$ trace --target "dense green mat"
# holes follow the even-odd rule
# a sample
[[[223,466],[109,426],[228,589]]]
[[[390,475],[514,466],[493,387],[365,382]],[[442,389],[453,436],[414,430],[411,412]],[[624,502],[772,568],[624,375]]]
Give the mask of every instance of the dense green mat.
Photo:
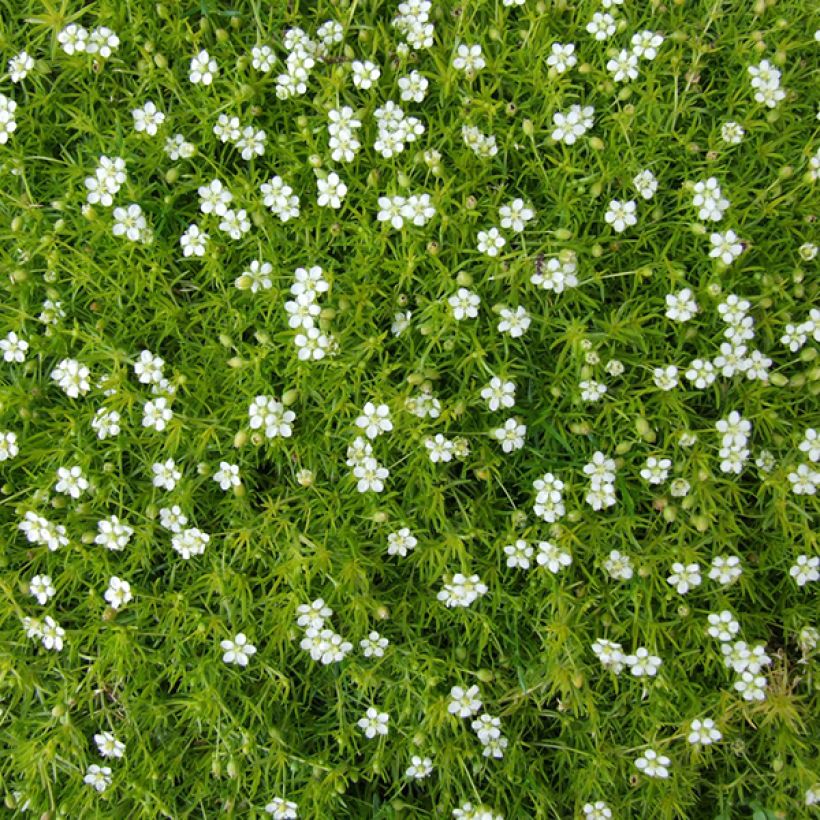
[[[805,818],[820,806],[816,489],[820,483],[817,242],[819,16],[803,0],[389,0],[76,0],[0,0],[0,568],[0,788],[8,816],[63,818],[526,818]]]

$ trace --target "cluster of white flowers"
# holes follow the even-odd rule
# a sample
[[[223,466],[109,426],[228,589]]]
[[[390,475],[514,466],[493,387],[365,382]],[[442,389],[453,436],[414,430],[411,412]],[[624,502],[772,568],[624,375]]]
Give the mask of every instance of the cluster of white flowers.
[[[374,115],[377,125],[377,136],[373,146],[374,150],[383,157],[388,159],[404,151],[406,143],[412,143],[425,132],[425,126],[417,117],[407,116],[399,105],[392,101],[388,101],[383,105],[375,110]]]
[[[790,323],[785,326],[784,330],[784,334],[779,341],[792,352],[797,352],[802,349],[808,339],[812,337],[815,342],[820,342],[820,309],[816,308],[812,308],[808,319],[797,325]]]
[[[775,108],[779,102],[785,98],[785,92],[780,85],[782,75],[780,70],[771,64],[769,60],[762,60],[759,64],[748,66],[747,70],[751,78],[751,85],[754,90],[754,98],[756,102],[763,104],[770,108]]]
[[[464,144],[472,150],[477,157],[482,158],[490,158],[496,155],[498,151],[495,135],[486,135],[477,127],[472,125],[464,124],[462,127],[462,137]]]
[[[207,545],[210,541],[210,535],[196,527],[192,527],[173,534],[171,541],[172,548],[184,559],[187,560],[194,556],[203,554]]]
[[[716,422],[716,429],[721,435],[721,447],[719,452],[721,472],[740,474],[750,454],[747,444],[749,435],[751,431],[751,423],[745,419],[736,411],[731,411],[727,417]]]
[[[30,543],[47,546],[50,551],[55,551],[69,544],[66,527],[61,524],[54,524],[44,517],[32,511],[27,511],[22,521],[18,524],[18,528],[23,532]]]
[[[378,200],[379,210],[377,217],[378,222],[388,222],[394,229],[398,230],[402,228],[406,220],[416,226],[424,226],[436,213],[429,194],[424,193],[419,195],[412,195],[405,197],[401,195],[385,196],[380,196]]]
[[[593,126],[594,107],[574,104],[566,112],[554,112],[553,117],[554,130],[551,135],[554,140],[562,142],[567,145],[572,145]]]
[[[57,33],[57,39],[66,55],[71,55],[85,53],[107,59],[119,48],[120,40],[116,33],[109,28],[104,26],[96,27],[89,30],[75,23],[70,23]]]
[[[304,636],[300,643],[300,647],[311,655],[312,659],[326,665],[342,661],[347,654],[353,649],[353,644],[331,629],[325,626],[326,620],[333,616],[333,610],[325,604],[324,599],[318,598],[310,604],[302,604],[297,607],[297,625],[304,629]]]
[[[434,25],[430,20],[430,15],[432,7],[430,0],[406,0],[398,5],[398,14],[391,20],[392,24],[406,40],[406,49],[398,49],[401,56],[406,56],[408,46],[416,51],[429,48],[433,45]]]
[[[284,223],[292,219],[298,218],[300,214],[300,200],[298,195],[294,194],[293,190],[280,176],[275,175],[259,187],[263,197],[263,204]]]
[[[454,574],[449,582],[443,583],[443,589],[438,592],[437,599],[445,604],[448,608],[459,607],[468,607],[476,600],[488,592],[488,586],[482,582],[477,574],[467,576],[459,572]]]
[[[64,392],[71,398],[76,398],[87,393],[90,389],[90,372],[88,367],[76,360],[67,358],[60,361],[58,365],[51,371],[51,377]]]
[[[112,207],[113,199],[127,179],[126,166],[125,160],[120,157],[110,157],[102,155],[95,170],[94,175],[85,179],[85,186],[88,190],[87,199],[88,204],[100,204],[105,207]]]
[[[25,615],[22,620],[27,638],[34,640],[39,640],[44,648],[51,651],[61,651],[64,646],[65,631],[52,616],[47,615],[42,620]]]
[[[536,491],[536,496],[534,501],[533,510],[538,517],[549,523],[554,523],[564,516],[566,511],[563,499],[564,482],[551,473],[545,473],[542,477],[533,481],[533,486]]]
[[[361,146],[356,134],[362,123],[356,117],[352,107],[344,106],[338,109],[331,109],[328,113],[328,123],[329,145],[332,159],[337,162],[351,162],[355,157]]]
[[[14,116],[14,113],[17,109],[17,103],[13,100],[4,94],[0,94],[0,145],[4,145],[9,141],[9,137],[17,130],[17,121]]]
[[[593,455],[592,460],[584,466],[583,473],[589,477],[589,488],[585,500],[593,510],[599,511],[617,504],[614,485],[615,475],[615,464],[614,460],[606,456],[600,451],[596,451]]]
[[[577,257],[573,251],[566,251],[557,256],[546,259],[538,257],[535,264],[535,269],[530,278],[531,283],[545,290],[560,294],[566,289],[578,287],[577,270]]]
[[[705,180],[698,181],[694,186],[692,204],[698,211],[699,218],[703,220],[718,221],[722,219],[725,211],[729,208],[731,202],[723,196],[718,180],[714,177],[710,177]]]

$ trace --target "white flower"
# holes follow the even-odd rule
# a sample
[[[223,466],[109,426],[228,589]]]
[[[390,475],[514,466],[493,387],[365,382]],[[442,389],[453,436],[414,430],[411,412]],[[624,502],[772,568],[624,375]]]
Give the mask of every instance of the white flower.
[[[584,820],[610,820],[613,816],[610,807],[603,801],[599,800],[594,803],[586,803],[582,808],[584,815]]]
[[[373,738],[377,735],[388,735],[388,730],[389,714],[384,712],[379,712],[375,707],[369,707],[364,716],[356,723],[364,732],[365,736],[369,739]]]
[[[480,297],[475,293],[461,286],[455,294],[451,295],[448,299],[448,303],[451,307],[453,318],[458,321],[468,318],[476,318],[478,315],[478,307],[481,301]]]
[[[615,200],[611,200],[604,216],[605,221],[618,233],[623,232],[628,226],[633,226],[637,223],[636,208],[636,203],[632,200],[625,201]]]
[[[721,128],[721,139],[728,144],[732,145],[740,143],[745,135],[745,131],[742,126],[735,122],[730,121],[723,124]]]
[[[26,352],[30,345],[24,340],[19,338],[15,332],[10,331],[5,338],[0,339],[0,348],[3,352],[3,358],[5,362],[21,363],[25,361]]]
[[[109,581],[109,585],[104,594],[105,599],[113,609],[117,610],[132,600],[133,596],[131,590],[130,584],[116,576],[112,576]]]
[[[239,466],[235,464],[231,464],[225,461],[221,461],[219,470],[214,473],[213,480],[217,482],[222,490],[226,491],[236,487],[240,486],[241,482],[239,474]]]
[[[564,568],[571,565],[572,559],[570,553],[547,541],[540,541],[537,543],[538,553],[535,559],[540,566],[545,566],[548,570],[554,574],[558,573]]]
[[[397,555],[404,557],[415,548],[418,542],[407,527],[403,527],[396,532],[390,533],[387,538],[388,542],[388,547],[387,549],[388,555]]]
[[[444,587],[437,595],[437,600],[444,602],[447,607],[468,607],[479,597],[485,595],[489,588],[482,582],[477,574],[466,576],[461,573],[456,573],[449,583],[444,583]]]
[[[428,777],[433,769],[432,759],[428,757],[421,758],[420,756],[414,755],[411,758],[411,764],[406,770],[405,775],[409,778],[419,780]]]
[[[810,461],[815,463],[820,461],[820,438],[814,428],[809,428],[805,431],[803,439],[799,445],[798,449],[802,452],[808,455]]]
[[[579,387],[581,391],[581,398],[587,402],[597,402],[606,394],[608,389],[605,384],[590,379],[579,382]]]
[[[96,54],[105,59],[109,58],[118,47],[120,43],[119,37],[109,28],[102,26],[94,29],[90,32],[86,46],[86,52],[90,54]]]
[[[499,208],[499,214],[500,224],[502,228],[511,230],[515,232],[521,232],[525,229],[527,222],[531,221],[535,215],[535,211],[520,198],[517,198],[507,204],[503,205]]]
[[[203,214],[208,214],[213,213],[218,216],[224,216],[228,209],[228,204],[232,201],[233,197],[230,191],[226,189],[222,182],[218,179],[214,179],[209,184],[198,187],[198,193],[200,201],[200,209]]]
[[[72,23],[63,28],[58,34],[57,38],[67,56],[77,53],[83,53],[86,51],[89,35],[88,30],[76,24]]]
[[[65,635],[65,630],[50,616],[46,616],[42,624],[40,637],[43,647],[49,650],[60,651],[63,649],[63,639]]]
[[[477,249],[482,253],[490,257],[496,257],[501,249],[505,246],[506,241],[497,228],[493,227],[486,231],[479,231],[478,236]]]
[[[105,791],[112,782],[112,772],[111,768],[106,766],[102,767],[96,764],[92,764],[87,767],[83,782],[90,786],[100,793]]]
[[[147,401],[144,405],[142,423],[143,427],[151,427],[157,431],[163,431],[173,416],[173,412],[169,406],[166,398],[162,397],[156,399]]]
[[[632,578],[634,572],[631,560],[629,556],[621,554],[618,550],[612,550],[604,564],[605,569],[613,579],[620,580],[628,580]]]
[[[250,230],[251,226],[251,222],[245,209],[241,209],[235,210],[231,209],[227,209],[222,216],[222,220],[219,225],[219,229],[228,233],[232,239],[237,240]]]
[[[370,61],[364,61],[354,60],[351,65],[353,82],[355,86],[361,89],[366,90],[370,89],[378,80],[381,75],[379,67]]]
[[[477,44],[472,45],[460,44],[452,61],[453,67],[466,73],[473,73],[485,67],[486,63],[483,57],[481,46]]]
[[[278,797],[274,797],[272,801],[265,806],[265,812],[273,816],[274,820],[295,820],[298,816],[297,811],[299,806],[294,802]]]
[[[659,459],[653,456],[651,456],[646,459],[645,467],[641,469],[640,474],[648,483],[656,485],[662,483],[667,479],[669,470],[672,465],[671,459]]]
[[[224,653],[222,658],[225,663],[230,664],[235,664],[245,668],[248,664],[249,660],[257,651],[255,646],[249,643],[245,634],[240,632],[236,634],[233,640],[228,639],[221,641],[220,646]]]
[[[176,467],[175,461],[169,458],[164,462],[157,462],[152,465],[153,479],[153,486],[166,489],[170,491],[174,489],[177,481],[181,478],[181,473]]]
[[[686,378],[692,382],[696,388],[703,389],[712,384],[716,379],[713,363],[699,359],[694,359],[685,374]]]
[[[409,327],[412,316],[411,311],[395,312],[391,326],[391,333],[395,336],[399,336]]]
[[[185,560],[189,560],[192,556],[203,554],[210,540],[210,535],[202,531],[195,527],[173,534],[171,541],[172,548]]]
[[[722,642],[730,641],[739,631],[740,627],[739,623],[729,610],[724,610],[718,613],[709,613],[708,618],[709,626],[707,630],[710,636]]]
[[[620,674],[626,660],[620,644],[601,638],[595,641],[592,645],[592,649],[604,668],[609,670],[616,674]]]
[[[658,188],[658,182],[655,176],[650,170],[646,169],[639,172],[633,179],[633,184],[640,195],[647,200],[652,199]]]
[[[522,448],[524,444],[527,427],[515,418],[509,418],[505,422],[503,427],[496,428],[492,430],[492,435],[501,443],[502,449],[506,454]]]
[[[381,637],[377,631],[371,631],[368,636],[359,643],[365,657],[383,657],[385,648],[389,645],[388,639]]]
[[[665,367],[658,367],[653,369],[653,381],[656,387],[665,391],[669,391],[678,386],[678,369],[673,364]]]
[[[22,51],[8,60],[8,69],[11,81],[15,83],[21,82],[33,68],[35,64],[34,60],[26,51]]]
[[[820,557],[816,556],[810,557],[804,554],[798,556],[794,565],[790,568],[789,572],[790,576],[794,578],[798,586],[804,586],[810,582],[816,582],[820,577]]]
[[[0,432],[0,462],[14,458],[18,455],[19,451],[17,443],[17,435],[13,432]]]
[[[29,583],[29,594],[36,598],[39,605],[46,605],[51,598],[56,594],[56,590],[53,585],[50,575],[34,575]]]
[[[322,629],[325,619],[329,618],[333,615],[333,611],[330,607],[326,605],[324,599],[318,598],[310,604],[302,604],[297,607],[297,615],[298,613],[297,625],[304,628]]]
[[[667,307],[665,315],[669,318],[675,321],[685,322],[692,318],[699,310],[698,306],[693,296],[692,292],[689,288],[685,288],[677,293],[671,293],[666,295],[665,299]]]
[[[134,533],[133,528],[127,524],[120,521],[116,515],[112,515],[108,518],[99,520],[97,523],[98,534],[95,536],[94,543],[113,551],[121,551],[126,547]]]
[[[185,232],[180,236],[180,242],[183,252],[185,258],[193,256],[203,257],[205,253],[209,236],[208,234],[201,230],[197,224],[191,224]]]
[[[634,654],[627,655],[623,659],[624,664],[630,667],[631,674],[636,677],[651,676],[655,676],[662,663],[661,659],[657,656],[651,655],[645,647],[639,647]]]
[[[94,740],[98,748],[100,755],[105,758],[122,758],[126,748],[125,743],[119,741],[111,732],[105,731],[94,735]]]
[[[788,473],[787,477],[792,486],[792,492],[797,495],[815,495],[818,484],[820,486],[820,471],[816,470],[810,463],[804,463],[797,466],[794,471]]]
[[[449,462],[452,458],[454,446],[453,442],[447,439],[441,434],[437,434],[432,438],[426,438],[424,444],[428,451],[429,458],[433,463],[444,462]]]
[[[341,207],[342,200],[345,196],[347,192],[347,186],[343,183],[335,172],[331,172],[325,179],[317,178],[317,186],[319,194],[317,198],[317,204],[322,207],[330,207],[336,209]]]
[[[766,694],[767,681],[765,677],[748,671],[744,671],[734,685],[735,690],[741,693],[745,701],[761,701],[765,700]]]
[[[144,132],[151,136],[156,135],[159,127],[165,121],[165,114],[159,111],[156,106],[152,101],[147,101],[142,108],[137,108],[131,111],[134,122],[134,129],[138,132]]]
[[[532,320],[524,307],[518,305],[515,309],[503,308],[499,311],[501,318],[498,324],[497,328],[500,333],[505,333],[514,338],[518,338],[522,336],[530,326]]]
[[[700,566],[696,563],[692,563],[685,565],[679,562],[675,562],[672,566],[672,574],[667,578],[667,582],[676,589],[679,594],[686,594],[692,588],[697,586],[701,583]]]
[[[235,147],[239,150],[243,160],[250,161],[253,157],[265,155],[266,133],[264,130],[257,130],[252,126],[245,126],[241,131],[240,135],[235,141]]]
[[[607,62],[606,67],[609,72],[613,74],[613,82],[621,82],[636,79],[638,75],[638,54],[634,51],[621,50],[616,58],[611,59]]]
[[[477,713],[483,704],[480,697],[478,685],[473,685],[466,689],[460,686],[452,686],[450,694],[450,701],[448,705],[448,712],[458,717],[470,717]]]
[[[358,492],[362,493],[370,491],[375,492],[382,492],[384,488],[384,480],[388,477],[389,473],[388,469],[379,464],[375,458],[367,457],[353,467],[353,474],[357,481],[357,488]]]
[[[364,406],[362,414],[358,416],[355,422],[356,426],[363,430],[366,436],[373,440],[384,432],[390,432],[393,428],[389,407],[385,404],[375,405],[371,402],[367,402]]]
[[[632,51],[637,57],[649,60],[653,60],[657,55],[657,49],[661,46],[664,41],[664,37],[654,32],[646,30],[634,34],[631,39]]]
[[[517,539],[513,545],[504,546],[503,550],[507,557],[506,565],[511,568],[529,569],[530,565],[530,559],[533,554],[533,548],[523,539]]]
[[[612,36],[616,31],[616,27],[614,17],[608,13],[596,12],[586,27],[586,31],[592,35],[596,40],[601,41],[605,40]]]
[[[55,486],[55,490],[76,499],[89,487],[89,482],[84,476],[81,467],[75,465],[70,468],[60,467],[57,471],[57,483]]]
[[[713,580],[717,580],[720,584],[725,585],[731,584],[739,578],[742,573],[742,568],[740,564],[740,557],[733,555],[731,556],[718,556],[713,559],[711,568],[708,577]]]
[[[422,102],[425,98],[429,84],[427,78],[422,75],[417,71],[413,70],[408,76],[399,77],[398,84],[402,101]]]
[[[723,264],[728,266],[742,253],[744,248],[734,231],[728,230],[724,233],[715,232],[710,235],[710,240],[713,247],[710,253],[710,257],[720,259]]]
[[[649,777],[668,778],[669,774],[668,767],[671,761],[666,755],[660,755],[652,749],[647,749],[644,754],[635,760],[635,766],[644,774]]]
[[[512,408],[515,404],[515,384],[510,381],[505,381],[498,377],[493,376],[490,381],[481,391],[480,395],[488,404],[490,411],[496,411],[501,408]]]
[[[550,53],[546,60],[547,64],[554,69],[556,73],[561,74],[565,72],[577,64],[577,58],[574,53],[575,49],[575,45],[571,43],[567,44],[556,43],[552,43]]]
[[[209,54],[206,50],[202,50],[190,60],[189,80],[193,84],[202,84],[206,86],[210,85],[218,72],[218,65],[215,59],[211,58]]]

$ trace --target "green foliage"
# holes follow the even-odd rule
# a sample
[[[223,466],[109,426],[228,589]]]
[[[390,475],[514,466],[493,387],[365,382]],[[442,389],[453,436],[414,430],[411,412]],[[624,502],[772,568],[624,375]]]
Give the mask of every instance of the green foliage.
[[[434,3],[435,45],[400,57],[395,4],[378,0],[197,2],[0,0],[0,52],[4,62],[25,48],[37,64],[19,85],[0,76],[0,92],[17,101],[17,129],[0,149],[0,328],[29,342],[25,363],[0,362],[0,429],[17,433],[20,455],[0,463],[0,773],[6,806],[52,817],[259,817],[275,795],[298,802],[300,817],[404,819],[446,817],[465,801],[489,806],[508,819],[581,817],[584,803],[605,800],[617,818],[803,817],[806,791],[819,780],[816,661],[800,635],[818,620],[814,584],[798,587],[789,571],[799,554],[816,555],[815,497],[795,494],[787,475],[808,458],[798,449],[807,428],[818,426],[816,343],[793,353],[779,341],[787,324],[804,322],[817,299],[816,263],[802,258],[797,248],[816,239],[817,190],[809,169],[817,144],[817,15],[804,2],[633,2],[610,10],[623,24],[605,44],[585,32],[598,2],[558,0],[506,7],[498,0]],[[699,391],[682,377],[692,359],[715,357],[726,328],[716,308],[730,293],[750,301],[757,348],[774,360],[768,381],[733,375]],[[284,308],[296,267],[321,266],[330,284],[320,321],[339,348],[321,361],[300,361]],[[706,624],[709,612],[736,614],[748,644],[764,643],[771,660],[765,701],[744,701]],[[344,25],[344,41],[313,67],[306,95],[276,98],[276,75],[284,69],[283,32],[298,25],[310,35],[328,18]],[[86,205],[86,186],[102,154],[126,159],[128,178],[114,206],[139,203],[154,233],[149,244],[112,236],[112,209]],[[415,68],[431,81],[425,101],[399,103],[426,125],[424,136],[387,160],[374,151],[376,108],[399,98],[398,79]],[[371,442],[388,473],[383,493],[360,493],[344,459],[365,401],[388,404],[394,429]],[[355,646],[344,661],[324,666],[301,649],[296,607],[321,597],[333,608],[332,627]],[[475,685],[510,742],[502,759],[486,758],[469,722],[447,712],[451,687]],[[150,388],[135,379],[133,365],[143,348],[161,356],[173,387],[173,417],[162,433],[141,426]],[[253,228],[236,242],[199,212],[198,187],[217,177],[248,212]],[[632,83],[614,84],[605,63],[644,28],[664,33],[665,42]],[[508,568],[503,547],[518,539],[554,541],[573,555],[561,573]],[[521,196],[537,216],[492,259],[476,250],[476,233],[498,224],[498,208]],[[718,422],[733,410],[752,422],[751,457],[740,475],[720,471]],[[285,396],[296,416],[292,438],[265,439],[248,428],[248,406],[257,395]],[[114,29],[122,42],[109,60],[63,53],[56,36],[69,22]],[[663,658],[657,677],[606,672],[590,648],[603,637]],[[426,228],[377,222],[379,196],[430,192],[437,212]],[[326,113],[345,104],[358,113],[362,149],[350,164],[330,160]],[[616,506],[591,510],[583,468],[597,450],[617,459]],[[266,153],[247,162],[211,130],[222,112],[267,132]],[[183,561],[158,517],[172,503],[212,538],[203,553]],[[579,286],[555,294],[530,284],[537,259],[576,256]],[[567,516],[550,525],[533,513],[533,482],[548,471],[563,479]],[[763,58],[780,66],[787,95],[774,110],[754,101],[747,68]],[[572,146],[552,140],[552,115],[574,104],[595,106],[595,127]],[[714,175],[732,204],[719,226],[697,220],[691,185]],[[263,205],[259,186],[278,173],[301,199],[301,216],[283,223]],[[456,572],[478,573],[489,592],[467,608],[446,608],[436,594]],[[56,551],[28,542],[18,525],[31,509],[66,528],[70,544]],[[87,364],[93,385],[87,397],[69,398],[49,375],[65,357]],[[648,456],[665,457],[692,489],[682,498],[639,477]],[[22,618],[49,614],[66,630],[62,652],[27,638]],[[742,256],[728,267],[709,257],[709,232],[729,227],[746,243]],[[340,210],[317,206],[315,170],[337,171],[349,188]],[[113,515],[135,529],[121,553],[94,543],[98,521]],[[479,392],[496,375],[516,383],[515,409],[490,412]],[[434,465],[423,442],[438,433],[470,443],[467,457]],[[685,325],[665,318],[665,296],[690,287],[701,310]],[[638,224],[617,235],[603,218],[611,199],[637,199]],[[480,42],[488,65],[471,79],[451,66],[455,45]],[[93,485],[78,501],[55,491],[56,470],[77,464]],[[521,339],[498,333],[498,307],[524,305],[533,322]],[[246,668],[223,663],[220,642],[243,632],[258,649]],[[512,415],[527,426],[525,446],[507,455],[490,433]],[[152,99],[167,117],[157,136],[135,133],[131,111]],[[253,259],[272,263],[272,288],[253,293],[234,284]],[[677,561],[700,564],[704,582],[683,597],[666,580]],[[478,319],[455,321],[446,302],[463,285],[481,295]],[[189,59],[203,48],[219,62],[219,73],[210,87],[189,82]],[[650,747],[671,758],[669,779],[640,776],[633,761]],[[496,136],[497,156],[481,160],[462,141],[464,123]],[[711,560],[738,554],[744,574],[728,587],[706,577]],[[179,236],[195,221],[211,235],[205,257],[183,257]],[[545,62],[552,43],[575,43],[579,65],[559,76]],[[389,734],[368,740],[356,724],[370,705],[390,714]],[[710,747],[687,743],[691,720],[713,717],[723,739]],[[90,422],[103,405],[122,414],[120,436],[99,440]],[[171,493],[152,484],[152,464],[172,458],[184,475]],[[383,73],[370,91],[350,80],[351,59],[371,59]],[[633,557],[635,578],[615,582],[603,567],[613,548]],[[135,598],[117,611],[102,597],[112,575],[129,580]],[[92,736],[106,730],[127,744],[123,759],[101,761]],[[406,405],[426,387],[441,401],[440,417],[419,419]],[[407,558],[387,555],[387,536],[405,526],[419,539]],[[224,493],[212,478],[222,460],[239,465],[242,488]],[[82,781],[91,763],[112,766],[113,783],[101,794]],[[251,47],[269,42],[278,59],[270,75],[251,68]],[[51,575],[57,594],[42,608],[28,592],[34,575]],[[194,158],[171,161],[163,146],[177,132],[198,147]],[[357,645],[374,629],[390,641],[383,658],[365,658]],[[651,202],[636,196],[632,177],[648,167],[660,183]],[[682,375],[677,390],[658,390],[652,369],[673,363]],[[418,782],[404,776],[412,755],[431,756],[434,772]],[[578,384],[589,377],[608,385],[602,401],[584,402]],[[39,320],[44,299],[59,300],[66,316],[53,326]],[[721,141],[721,125],[732,119],[746,130],[737,146]],[[407,331],[390,332],[397,311],[413,312]],[[762,449],[776,459],[770,473],[754,466]],[[439,170],[424,158],[425,149],[442,152]],[[614,378],[603,367],[613,358],[625,366]]]

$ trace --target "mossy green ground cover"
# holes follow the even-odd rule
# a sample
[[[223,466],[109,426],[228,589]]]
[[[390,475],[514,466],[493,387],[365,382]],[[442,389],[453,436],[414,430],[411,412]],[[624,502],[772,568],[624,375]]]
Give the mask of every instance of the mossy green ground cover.
[[[531,0],[274,2],[1,0],[0,14],[0,262],[3,272],[0,384],[0,774],[7,813],[51,817],[549,818],[760,818],[809,816],[820,800],[816,677],[817,341],[818,17],[806,2]]]

